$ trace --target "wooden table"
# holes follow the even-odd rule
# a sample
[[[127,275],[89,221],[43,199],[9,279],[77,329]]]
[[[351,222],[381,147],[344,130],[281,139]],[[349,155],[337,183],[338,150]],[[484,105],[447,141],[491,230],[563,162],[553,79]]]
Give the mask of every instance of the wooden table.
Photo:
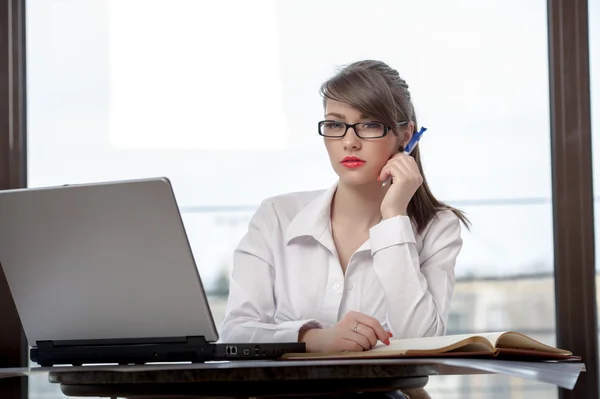
[[[55,367],[48,369],[50,382],[60,384],[62,392],[68,396],[91,397],[160,398],[194,398],[219,396],[240,397],[291,395],[329,395],[373,391],[390,391],[403,390],[426,386],[429,376],[442,375],[479,374],[497,373],[517,376],[550,383],[572,390],[580,371],[585,370],[581,363],[561,364],[553,363],[547,364],[494,360],[438,358],[434,359],[378,359],[299,361],[255,361],[221,362],[198,364],[165,364],[134,366],[105,366]],[[567,374],[571,380],[565,383]]]

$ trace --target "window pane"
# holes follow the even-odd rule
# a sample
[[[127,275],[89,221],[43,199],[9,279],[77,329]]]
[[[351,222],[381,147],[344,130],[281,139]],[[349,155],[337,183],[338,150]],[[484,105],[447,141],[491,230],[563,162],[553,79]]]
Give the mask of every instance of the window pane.
[[[323,112],[318,87],[342,65],[364,58],[380,59],[395,67],[409,84],[420,124],[429,128],[420,145],[429,184],[437,197],[466,211],[474,226],[464,233],[464,247],[456,266],[457,286],[449,322],[448,334],[511,329],[525,332],[550,344],[555,344],[549,130],[546,1],[446,1],[372,0],[366,8],[363,1],[353,0],[319,2],[262,0],[226,2],[186,0],[97,0],[75,1],[31,0],[27,2],[28,162],[30,187],[167,175],[172,180],[203,281],[211,293],[211,304],[217,323],[223,316],[232,251],[247,228],[248,220],[262,199],[285,192],[327,188],[336,180],[316,128]],[[508,392],[548,398],[557,397],[553,386],[497,376],[432,377],[427,387],[433,397],[505,398]],[[57,387],[31,380],[31,397],[61,397]]]

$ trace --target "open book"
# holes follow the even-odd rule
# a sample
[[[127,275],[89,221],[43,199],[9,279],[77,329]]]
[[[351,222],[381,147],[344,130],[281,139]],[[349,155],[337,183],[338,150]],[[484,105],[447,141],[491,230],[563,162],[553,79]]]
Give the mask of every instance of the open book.
[[[580,357],[574,355],[569,351],[549,346],[520,333],[514,332],[498,332],[493,333],[454,335],[408,339],[392,339],[389,346],[379,343],[372,349],[361,352],[317,353],[288,353],[283,355],[282,359],[296,360],[309,359],[366,358],[430,357],[493,357],[517,360],[580,360]]]

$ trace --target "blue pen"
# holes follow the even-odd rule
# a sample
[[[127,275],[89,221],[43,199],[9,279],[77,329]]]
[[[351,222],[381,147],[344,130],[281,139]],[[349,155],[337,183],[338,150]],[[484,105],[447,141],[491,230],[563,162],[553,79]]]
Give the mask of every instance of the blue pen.
[[[413,135],[411,139],[404,150],[403,154],[409,155],[414,149],[417,145],[423,134],[427,129],[428,128],[422,127],[421,128],[421,129]],[[392,176],[390,174],[382,184],[382,187],[384,187],[389,184],[390,184],[392,180]]]

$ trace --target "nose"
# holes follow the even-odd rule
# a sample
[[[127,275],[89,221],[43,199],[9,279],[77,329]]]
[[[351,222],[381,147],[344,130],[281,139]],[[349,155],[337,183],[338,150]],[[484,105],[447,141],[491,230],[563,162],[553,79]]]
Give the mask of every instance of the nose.
[[[356,135],[356,132],[354,127],[350,127],[352,128],[349,128],[346,134],[343,139],[343,145],[345,150],[352,149],[352,150],[356,150],[361,148],[361,142],[360,138]]]

